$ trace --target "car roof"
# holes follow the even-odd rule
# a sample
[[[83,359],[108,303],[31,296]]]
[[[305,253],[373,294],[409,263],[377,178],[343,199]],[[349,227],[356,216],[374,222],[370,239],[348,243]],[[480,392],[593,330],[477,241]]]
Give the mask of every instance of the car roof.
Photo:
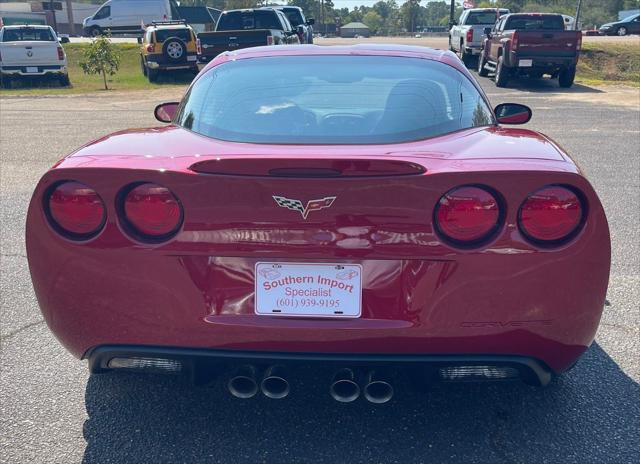
[[[50,26],[46,25],[34,25],[24,24],[22,25],[6,25],[2,27],[5,29],[27,29],[25,28],[34,29],[52,29]]]

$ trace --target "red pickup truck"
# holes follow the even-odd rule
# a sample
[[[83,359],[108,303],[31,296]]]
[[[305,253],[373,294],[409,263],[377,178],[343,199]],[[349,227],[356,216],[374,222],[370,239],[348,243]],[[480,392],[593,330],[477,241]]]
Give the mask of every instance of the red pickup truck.
[[[565,30],[565,24],[562,16],[557,14],[522,13],[502,16],[493,27],[485,29],[485,36],[478,64],[478,72],[480,76],[487,76],[489,72],[495,72],[495,82],[498,87],[505,87],[511,78],[526,75],[536,79],[546,74],[558,79],[560,87],[566,88],[571,87],[574,81],[582,40],[582,32]]]

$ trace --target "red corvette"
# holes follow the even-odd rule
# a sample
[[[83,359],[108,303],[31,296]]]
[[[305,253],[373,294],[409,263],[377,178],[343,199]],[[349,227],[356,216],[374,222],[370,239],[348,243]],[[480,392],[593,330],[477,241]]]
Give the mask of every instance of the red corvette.
[[[454,54],[416,47],[384,46],[323,47],[299,46],[256,48],[219,55],[194,81],[181,102],[158,105],[155,115],[166,127],[120,131],[88,144],[56,164],[38,183],[29,208],[26,235],[29,265],[40,307],[49,326],[69,352],[88,361],[92,372],[119,369],[193,373],[196,379],[226,371],[230,391],[240,398],[260,392],[277,399],[290,392],[290,377],[301,364],[332,366],[331,394],[340,401],[353,401],[361,393],[372,402],[385,402],[393,395],[393,377],[406,371],[430,380],[520,379],[539,385],[571,367],[593,341],[603,308],[610,266],[610,241],[606,217],[596,193],[569,156],[549,138],[535,132],[501,126],[528,122],[532,112],[520,104],[503,104],[492,110],[481,88]]]

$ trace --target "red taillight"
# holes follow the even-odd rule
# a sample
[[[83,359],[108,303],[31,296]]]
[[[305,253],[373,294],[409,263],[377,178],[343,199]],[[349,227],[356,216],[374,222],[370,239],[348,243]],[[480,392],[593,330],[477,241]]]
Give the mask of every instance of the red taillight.
[[[518,49],[519,41],[519,36],[518,31],[514,31],[511,41],[511,49],[512,51],[516,51]]]
[[[155,52],[155,48],[154,44],[148,44],[146,47],[146,51],[149,53],[153,53]]]
[[[202,54],[202,50],[201,41],[200,39],[196,39],[196,51],[198,55],[200,55]]]
[[[577,40],[576,50],[579,51],[581,50],[582,42],[582,34],[583,33],[579,32]]]
[[[132,227],[133,231],[144,238],[165,239],[177,232],[182,222],[182,208],[176,197],[165,187],[150,183],[146,183],[137,186],[128,192],[124,198],[123,209],[126,222]]]
[[[498,229],[500,218],[500,206],[495,196],[486,189],[474,186],[464,186],[453,189],[441,197],[436,208],[435,217],[435,226],[446,239],[461,244],[469,244],[487,239]]]
[[[581,200],[575,192],[567,188],[559,186],[549,186],[536,191],[527,198],[519,209],[519,225],[521,230],[531,241],[551,243],[562,241],[569,238],[578,230],[583,218],[583,208]]]
[[[46,200],[46,208],[49,214],[50,220],[55,229],[60,233],[74,239],[87,239],[98,233],[104,224],[106,216],[104,204],[98,194],[92,188],[77,182],[64,182],[53,189]]]
[[[64,60],[65,56],[64,51],[62,47],[58,47],[57,49],[58,57],[59,60]]]
[[[466,39],[467,43],[472,42],[473,42],[473,29],[469,29],[466,34]]]
[[[274,44],[274,40],[273,36],[269,35],[267,37],[267,45],[272,45]]]

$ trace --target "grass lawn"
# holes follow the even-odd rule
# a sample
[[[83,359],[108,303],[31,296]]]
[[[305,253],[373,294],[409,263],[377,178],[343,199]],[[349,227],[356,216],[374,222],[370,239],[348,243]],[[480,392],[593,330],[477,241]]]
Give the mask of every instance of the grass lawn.
[[[589,85],[616,84],[625,84],[640,87],[640,48],[637,43],[624,44],[614,43],[609,44],[595,43],[584,43],[579,61],[576,80],[581,83]]]
[[[193,74],[186,72],[178,72],[161,75],[158,83],[150,83],[142,73],[140,65],[140,46],[136,44],[114,44],[121,51],[121,61],[119,70],[115,76],[107,76],[109,88],[117,91],[155,89],[169,87],[178,87],[183,88],[191,82]],[[67,55],[71,88],[60,88],[56,82],[39,79],[31,84],[20,88],[14,83],[15,88],[8,90],[0,89],[0,95],[22,94],[33,95],[45,94],[50,95],[76,93],[91,93],[104,91],[103,79],[101,75],[85,75],[79,65],[83,57],[83,51],[89,44],[65,44],[64,48]]]
[[[640,47],[635,43],[584,43],[578,67],[577,82],[588,85],[622,84],[640,87]],[[118,91],[170,88],[182,89],[191,82],[192,74],[187,72],[166,74],[161,76],[158,83],[150,83],[142,74],[140,67],[139,44],[114,44],[121,51],[121,62],[119,72],[114,76],[108,77],[109,88]],[[85,75],[79,65],[83,50],[89,45],[76,43],[64,45],[68,59],[71,88],[60,88],[56,82],[38,81],[30,85],[9,90],[0,90],[0,95],[43,95],[92,93],[103,91],[102,75]]]

